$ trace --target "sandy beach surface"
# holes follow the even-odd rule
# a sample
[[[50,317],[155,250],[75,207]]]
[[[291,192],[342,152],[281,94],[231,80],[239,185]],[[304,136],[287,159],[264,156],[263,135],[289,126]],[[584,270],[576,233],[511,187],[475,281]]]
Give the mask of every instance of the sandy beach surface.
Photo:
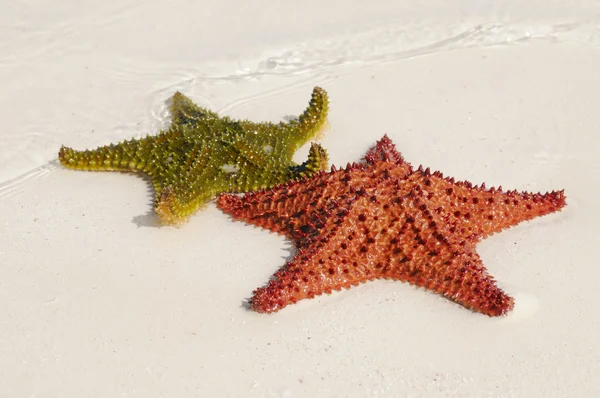
[[[537,2],[525,8],[509,1],[500,9],[486,9],[469,0],[450,10],[433,0],[400,6],[381,0],[369,6],[346,7],[346,2],[279,3],[226,1],[211,6],[187,2],[64,2],[61,6],[40,0],[9,7],[0,23],[0,114],[4,123],[0,141],[0,397],[384,397],[591,397],[600,395],[600,313],[598,308],[600,196],[599,124],[600,10],[591,2]],[[133,174],[77,172],[63,169],[55,159],[61,144],[83,149],[157,132],[170,123],[167,101],[176,89],[221,114],[258,121],[281,121],[304,110],[314,85],[327,89],[331,102],[328,130],[318,140],[328,151],[334,166],[356,161],[386,133],[408,161],[472,183],[537,192],[565,189],[568,205],[561,212],[530,221],[489,238],[478,246],[479,255],[502,289],[517,299],[514,311],[497,319],[474,313],[435,294],[400,282],[374,281],[348,290],[303,301],[272,315],[259,314],[245,309],[245,301],[292,255],[292,244],[282,237],[232,220],[211,203],[180,228],[160,227],[152,210],[153,193],[146,179]],[[294,155],[299,162],[306,158],[308,143]]]

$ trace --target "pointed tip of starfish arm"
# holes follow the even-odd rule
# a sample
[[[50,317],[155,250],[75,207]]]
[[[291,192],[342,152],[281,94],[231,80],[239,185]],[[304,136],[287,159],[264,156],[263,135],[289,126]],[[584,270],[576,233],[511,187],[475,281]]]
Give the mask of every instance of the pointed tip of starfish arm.
[[[411,168],[410,164],[404,160],[402,156],[397,150],[394,143],[391,140],[386,133],[381,139],[376,142],[375,146],[368,150],[364,157],[364,161],[368,164],[373,165],[379,162],[390,162],[400,164],[404,164],[410,168]]]
[[[216,202],[218,208],[230,214],[235,217],[234,212],[238,209],[243,206],[242,198],[236,194],[228,193],[223,193],[218,196]]]
[[[299,118],[300,127],[305,130],[305,134],[313,135],[320,131],[326,125],[329,108],[329,99],[326,91],[319,87],[314,87],[308,107]]]
[[[191,214],[197,210],[200,205],[196,206],[182,206],[178,201],[174,190],[172,186],[167,186],[160,194],[157,199],[154,209],[160,220],[161,224],[166,225],[177,226],[186,222]]]
[[[58,158],[61,164],[69,169],[80,170],[102,170],[109,169],[111,165],[109,164],[105,164],[105,160],[103,156],[99,156],[98,154],[91,151],[77,151],[69,147],[62,145],[58,153]]]
[[[173,95],[171,99],[171,104],[170,109],[172,116],[176,115],[179,110],[187,106],[193,105],[193,102],[186,96],[177,90]]]
[[[255,290],[252,297],[249,301],[251,309],[259,313],[273,313],[278,311],[292,303],[289,298],[278,297],[272,290],[274,290],[270,285],[265,287]]]
[[[177,126],[187,126],[192,127],[199,123],[201,119],[209,117],[214,119],[218,118],[218,114],[207,109],[198,106],[189,98],[177,90],[171,100],[170,112],[171,112],[172,125]]]
[[[554,191],[547,193],[543,196],[548,198],[552,201],[556,208],[556,210],[559,210],[563,208],[566,204],[566,195],[563,188],[563,190],[558,191]]]
[[[320,144],[312,143],[309,151],[309,155],[307,160],[300,165],[291,167],[293,178],[309,177],[320,171],[327,169],[328,165],[329,158],[327,152]]]
[[[480,291],[476,292],[470,291],[463,293],[463,297],[459,298],[455,297],[447,297],[470,310],[492,317],[506,316],[514,307],[514,298],[513,298],[494,285],[483,292]]]
[[[73,158],[74,149],[62,145],[59,150],[58,154],[58,158],[61,164],[68,167],[72,165],[71,164],[75,162]]]

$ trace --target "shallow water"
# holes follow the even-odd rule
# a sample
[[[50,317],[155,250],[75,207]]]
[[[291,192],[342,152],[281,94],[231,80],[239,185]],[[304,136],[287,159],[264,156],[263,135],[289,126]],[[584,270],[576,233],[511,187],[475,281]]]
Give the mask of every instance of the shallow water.
[[[301,10],[269,5],[246,9],[235,1],[225,2],[207,11],[201,4],[181,2],[180,6],[138,1],[105,3],[85,2],[57,5],[48,1],[26,1],[12,6],[0,18],[0,79],[4,94],[0,101],[0,113],[5,125],[0,137],[0,196],[9,194],[21,184],[31,183],[53,171],[57,151],[61,144],[85,148],[157,131],[169,123],[166,101],[175,90],[183,91],[199,103],[224,113],[230,112],[245,103],[267,95],[280,94],[295,87],[322,84],[362,68],[376,68],[382,64],[438,52],[470,47],[520,45],[533,41],[568,42],[594,47],[600,45],[600,26],[594,17],[600,15],[599,6],[584,1],[579,8],[559,2],[543,2],[524,8],[518,2],[504,3],[501,8],[482,7],[477,1],[463,1],[456,7],[445,9],[434,1],[399,5],[381,0],[364,9],[353,9],[333,3],[325,5],[315,1],[306,2]]]

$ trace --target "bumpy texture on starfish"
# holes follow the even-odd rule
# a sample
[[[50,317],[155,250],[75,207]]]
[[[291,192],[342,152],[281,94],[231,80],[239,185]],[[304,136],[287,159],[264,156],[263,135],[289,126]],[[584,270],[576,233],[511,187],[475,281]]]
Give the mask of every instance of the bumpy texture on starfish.
[[[327,155],[324,149],[315,143],[311,145],[308,160],[299,166],[290,160],[297,149],[324,128],[328,112],[328,98],[325,90],[315,87],[308,107],[300,117],[287,123],[254,123],[246,120],[240,121],[225,117],[219,117],[216,113],[198,106],[178,91],[174,96],[171,105],[172,123],[169,129],[157,135],[101,147],[94,150],[77,151],[63,146],[59,152],[60,162],[68,168],[82,170],[132,171],[145,173],[151,178],[155,191],[155,210],[164,224],[177,224],[183,222],[209,200],[223,192],[242,192],[265,188],[296,178],[308,176],[327,167]]]
[[[415,171],[402,157],[385,135],[366,155],[363,162],[326,173],[321,171],[312,177],[240,196],[225,194],[218,197],[217,206],[234,217],[288,236],[298,248],[296,256],[276,273],[265,287],[257,289],[251,299],[251,307],[258,312],[273,312],[300,300],[379,278],[405,281],[437,292],[473,310],[492,316],[503,315],[512,308],[514,300],[497,287],[475,250],[476,243],[490,234],[532,218],[559,210],[565,205],[564,192],[534,193],[503,192],[501,188],[485,188],[443,177],[442,173],[419,169]]]

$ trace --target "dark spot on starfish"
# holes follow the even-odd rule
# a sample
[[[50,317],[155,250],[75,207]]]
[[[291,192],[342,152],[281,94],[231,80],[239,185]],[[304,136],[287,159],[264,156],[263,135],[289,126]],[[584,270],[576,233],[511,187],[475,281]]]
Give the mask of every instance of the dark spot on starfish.
[[[420,235],[417,234],[414,239],[418,244],[423,245],[425,244],[425,242]]]
[[[301,232],[306,233],[310,232],[311,231],[311,227],[308,225],[301,225],[303,226],[299,226],[301,227],[299,228]]]

